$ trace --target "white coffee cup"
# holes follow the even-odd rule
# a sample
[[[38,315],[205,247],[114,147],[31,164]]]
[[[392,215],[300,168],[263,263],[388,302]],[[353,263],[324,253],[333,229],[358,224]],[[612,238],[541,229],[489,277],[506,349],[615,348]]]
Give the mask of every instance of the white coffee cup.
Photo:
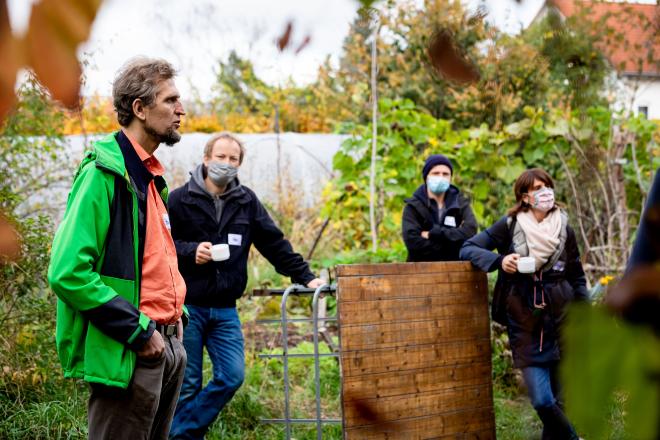
[[[521,257],[518,261],[517,266],[518,272],[527,274],[536,272],[535,271],[535,259],[532,257]]]
[[[229,244],[217,244],[212,246],[211,250],[212,260],[215,261],[222,261],[227,260],[230,256]]]

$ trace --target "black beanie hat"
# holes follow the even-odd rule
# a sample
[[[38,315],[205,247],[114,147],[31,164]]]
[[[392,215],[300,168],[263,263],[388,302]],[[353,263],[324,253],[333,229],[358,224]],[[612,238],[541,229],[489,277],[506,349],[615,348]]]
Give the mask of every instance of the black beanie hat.
[[[426,181],[428,175],[432,168],[438,165],[443,165],[447,166],[450,170],[450,171],[453,176],[453,167],[451,161],[445,156],[441,154],[436,154],[430,156],[427,158],[422,172],[424,181]]]

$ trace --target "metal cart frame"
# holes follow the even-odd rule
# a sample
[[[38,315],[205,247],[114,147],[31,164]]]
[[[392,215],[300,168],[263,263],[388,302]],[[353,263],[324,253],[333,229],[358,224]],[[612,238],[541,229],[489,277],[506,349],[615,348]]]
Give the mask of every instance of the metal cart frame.
[[[261,423],[283,423],[285,427],[285,435],[287,440],[291,439],[291,424],[316,423],[317,440],[322,440],[322,424],[342,423],[341,419],[328,418],[323,419],[321,413],[320,388],[320,357],[332,357],[339,358],[339,352],[325,353],[319,353],[319,322],[337,321],[338,317],[319,317],[319,299],[327,294],[332,295],[336,293],[336,286],[324,284],[315,289],[308,288],[303,286],[294,284],[283,290],[267,290],[266,294],[272,296],[282,295],[281,304],[281,318],[257,320],[256,322],[262,324],[280,324],[282,331],[282,344],[283,350],[282,354],[260,354],[260,358],[281,358],[283,363],[284,397],[284,418],[261,419]],[[314,358],[315,393],[316,399],[316,418],[291,418],[290,411],[290,388],[288,370],[289,358]],[[312,326],[314,353],[310,354],[290,354],[288,346],[288,323],[312,322]],[[286,306],[289,295],[309,295],[312,294],[312,318],[288,318]]]

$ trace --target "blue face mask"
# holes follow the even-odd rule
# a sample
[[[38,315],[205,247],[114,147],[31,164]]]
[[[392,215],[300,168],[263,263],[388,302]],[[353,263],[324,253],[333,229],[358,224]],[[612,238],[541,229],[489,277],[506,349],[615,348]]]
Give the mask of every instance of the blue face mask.
[[[427,181],[427,187],[433,194],[438,195],[446,192],[449,188],[450,184],[449,180],[443,177],[439,176],[428,176]]]

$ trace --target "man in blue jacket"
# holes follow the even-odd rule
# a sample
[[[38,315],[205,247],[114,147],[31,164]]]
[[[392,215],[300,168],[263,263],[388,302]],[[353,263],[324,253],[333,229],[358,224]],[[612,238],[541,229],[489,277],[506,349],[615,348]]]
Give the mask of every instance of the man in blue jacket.
[[[241,385],[244,378],[244,362],[243,337],[236,304],[247,284],[247,259],[252,243],[278,272],[291,277],[294,282],[315,288],[324,282],[315,277],[301,256],[293,251],[292,246],[275,224],[253,191],[241,184],[236,175],[244,157],[244,147],[236,137],[228,133],[220,133],[211,137],[205,147],[203,163],[192,172],[190,181],[171,193],[169,200],[171,226],[179,260],[179,268],[187,284],[186,304],[189,312],[189,321],[184,341],[188,359],[185,375],[171,431],[171,438],[190,439],[201,439],[217,416]],[[202,390],[202,361],[205,345],[213,365],[213,378]],[[228,244],[230,252],[229,259],[222,261],[213,261],[211,247],[217,244]]]

